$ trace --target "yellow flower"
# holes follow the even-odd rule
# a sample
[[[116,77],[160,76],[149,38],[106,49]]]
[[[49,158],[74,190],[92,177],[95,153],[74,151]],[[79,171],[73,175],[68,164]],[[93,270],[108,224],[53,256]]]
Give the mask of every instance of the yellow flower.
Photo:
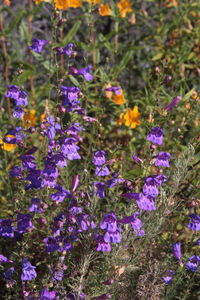
[[[2,149],[6,151],[10,151],[14,150],[17,146],[16,144],[12,144],[4,142],[3,139],[0,138],[0,145],[1,149]],[[10,134],[6,135],[5,134],[5,138],[15,138],[15,136],[13,135],[8,135]]]
[[[35,125],[37,118],[35,115],[36,113],[36,111],[32,109],[33,110],[27,111],[29,110],[25,109],[25,113],[23,119],[23,125],[25,129],[30,128],[28,127],[33,127]]]
[[[99,15],[102,16],[110,16],[111,14],[111,10],[109,4],[101,4],[99,7]]]
[[[130,0],[121,0],[118,4],[117,2],[118,10],[119,8],[121,18],[127,17],[126,16],[127,13],[132,12],[131,4]]]
[[[42,2],[47,2],[51,3],[51,0],[34,0],[35,3],[38,4]]]
[[[55,7],[60,10],[67,10],[69,6],[68,5],[68,0],[54,0],[55,4]]]
[[[100,3],[102,1],[100,0],[86,0],[87,2],[95,5],[96,4]]]
[[[137,126],[141,124],[140,118],[141,116],[140,112],[138,110],[138,106],[134,106],[133,110],[129,109],[131,108],[127,108],[126,113],[124,116],[125,124],[126,126],[130,126],[131,128],[135,128]]]
[[[120,95],[115,94],[115,95],[112,101],[117,105],[122,105],[126,103],[127,101],[124,97],[122,90],[121,91]]]

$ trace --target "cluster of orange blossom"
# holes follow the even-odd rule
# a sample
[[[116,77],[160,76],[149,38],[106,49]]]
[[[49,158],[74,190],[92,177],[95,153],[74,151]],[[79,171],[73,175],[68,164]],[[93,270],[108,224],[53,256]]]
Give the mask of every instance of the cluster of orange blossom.
[[[42,2],[50,2],[48,3],[54,2],[55,8],[61,10],[66,10],[69,8],[77,8],[82,6],[82,0],[34,0],[35,3],[38,4]],[[131,1],[129,0],[122,0],[117,3],[118,10],[119,9],[120,16],[121,18],[125,18],[127,13],[132,12],[131,3]],[[98,10],[100,15],[103,16],[110,16],[111,14],[111,9],[109,4],[101,4],[101,0],[86,0],[86,2],[87,2],[94,5],[99,4],[99,6]],[[6,0],[4,1],[8,1],[10,0]]]

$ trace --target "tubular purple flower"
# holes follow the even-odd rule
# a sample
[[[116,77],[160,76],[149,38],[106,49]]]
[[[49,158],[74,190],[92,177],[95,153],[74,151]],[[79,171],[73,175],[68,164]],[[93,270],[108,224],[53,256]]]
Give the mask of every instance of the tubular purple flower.
[[[0,219],[0,236],[5,237],[13,238],[14,236],[14,229],[11,224],[12,224],[13,221],[9,219]]]
[[[23,233],[33,228],[33,225],[31,221],[32,217],[32,215],[28,214],[24,214],[18,213],[17,216],[17,229],[19,233]]]
[[[152,210],[156,210],[156,207],[154,202],[154,198],[150,195],[145,195],[141,193],[139,195],[139,200],[136,200],[138,207],[142,210],[146,210],[150,211]]]
[[[141,159],[134,154],[136,153],[132,153],[132,156],[133,160],[134,160],[139,163],[142,163],[143,162],[142,159]]]
[[[116,215],[113,213],[108,213],[104,215],[104,218],[102,222],[100,223],[100,227],[102,230],[106,230],[110,232],[116,232],[117,230],[117,224]]]
[[[101,150],[97,151],[94,153],[93,164],[97,166],[102,166],[106,161],[105,156],[105,152],[106,151]]]
[[[3,255],[0,254],[0,263],[13,263],[13,261],[8,259],[8,258]]]
[[[164,108],[167,112],[168,111],[170,110],[180,102],[182,98],[181,96],[176,96],[176,97],[172,99],[172,101]]]
[[[32,45],[28,47],[31,49],[31,50],[37,53],[41,53],[43,49],[43,47],[50,41],[45,40],[41,40],[33,38],[32,41]]]
[[[103,167],[99,167],[97,166],[95,171],[95,175],[98,176],[103,176],[101,177],[107,176],[111,173],[110,172],[107,166]]]
[[[104,240],[104,236],[100,235],[97,235],[96,238],[97,242],[97,246],[96,251],[109,252],[111,251],[111,247],[110,243],[105,242]]]
[[[40,296],[39,300],[47,300],[56,299],[60,299],[56,297],[56,292],[54,291],[49,292],[47,288],[44,288],[41,293]]]
[[[73,178],[72,185],[72,191],[75,192],[79,184],[80,180],[80,176],[79,175],[75,175]]]
[[[159,193],[158,187],[157,189],[158,184],[154,177],[150,177],[152,176],[145,178],[145,183],[143,187],[143,192],[145,195],[149,195],[155,198]]]
[[[167,270],[162,278],[162,279],[166,284],[170,284],[172,281],[173,277],[175,274],[175,272],[171,270]]]
[[[18,119],[22,119],[24,115],[24,109],[22,107],[18,106],[17,105],[14,109],[13,113],[13,117]]]
[[[196,270],[200,271],[199,267],[198,269],[200,262],[200,257],[195,255],[194,255],[192,256],[191,256],[186,264],[186,268],[187,270],[191,270],[193,272],[198,271]]]
[[[150,132],[148,136],[147,135],[147,140],[151,141],[154,145],[155,144],[161,145],[163,142],[163,130],[161,128],[157,127],[153,127]]]
[[[181,242],[176,242],[178,243],[174,243],[172,246],[172,252],[174,256],[178,261],[179,259],[179,263],[182,264],[181,257],[182,257],[181,246],[182,245]]]
[[[156,156],[156,160],[155,165],[158,166],[166,167],[170,167],[169,162],[170,157],[170,153],[166,152],[161,152]]]
[[[35,270],[36,267],[31,265],[31,263],[25,258],[23,258],[22,263],[22,271],[21,280],[23,281],[35,279],[37,276],[37,274]]]
[[[17,100],[19,96],[19,91],[20,93],[18,86],[16,85],[8,85],[6,95],[5,93],[5,97],[7,97]]]
[[[73,43],[69,43],[67,46],[63,47],[58,47],[54,50],[56,50],[58,55],[65,54],[69,56],[67,57],[75,56],[76,54],[76,52],[71,49],[75,46],[74,45]]]
[[[194,214],[190,214],[190,221],[187,225],[187,226],[190,230],[199,231],[200,229],[200,216]]]

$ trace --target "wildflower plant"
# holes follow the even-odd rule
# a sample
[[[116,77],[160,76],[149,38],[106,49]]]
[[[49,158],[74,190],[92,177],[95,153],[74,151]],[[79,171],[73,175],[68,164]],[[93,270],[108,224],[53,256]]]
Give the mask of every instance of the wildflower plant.
[[[187,43],[184,37],[191,33],[196,38],[199,25],[192,18],[198,14],[198,3],[191,5],[186,2],[166,1],[162,3],[145,2],[145,6],[139,1],[136,5],[129,1],[97,1],[29,0],[21,7],[10,0],[1,5],[0,30],[1,34],[2,60],[1,95],[3,99],[1,109],[2,123],[0,145],[1,156],[0,187],[2,194],[0,213],[0,263],[2,299],[125,299],[150,299],[154,296],[173,300],[179,295],[187,297],[188,290],[196,296],[199,271],[198,235],[200,228],[200,212],[198,206],[197,175],[199,162],[198,113],[197,69],[195,65],[198,52],[191,38]],[[164,46],[165,38],[167,44],[175,44],[170,53]],[[171,25],[167,25],[168,9],[171,13]],[[185,11],[186,19],[182,20],[177,13]],[[163,23],[158,26],[157,13],[161,15]],[[17,17],[12,16],[11,9],[16,9]],[[195,50],[191,56],[188,52],[193,46]],[[181,49],[178,62],[177,49]],[[178,63],[178,75],[174,69]],[[16,39],[15,34],[19,37],[20,46]],[[13,22],[9,26],[7,18]],[[184,288],[182,282],[188,282]]]

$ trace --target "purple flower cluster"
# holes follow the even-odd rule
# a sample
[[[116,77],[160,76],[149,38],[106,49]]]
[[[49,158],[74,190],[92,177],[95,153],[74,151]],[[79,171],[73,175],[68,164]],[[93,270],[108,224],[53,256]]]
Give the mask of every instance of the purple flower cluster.
[[[6,93],[5,96],[14,100],[16,105],[13,112],[13,117],[15,118],[22,119],[24,115],[24,106],[25,108],[28,104],[27,95],[25,91],[19,89],[17,85],[9,85]]]

